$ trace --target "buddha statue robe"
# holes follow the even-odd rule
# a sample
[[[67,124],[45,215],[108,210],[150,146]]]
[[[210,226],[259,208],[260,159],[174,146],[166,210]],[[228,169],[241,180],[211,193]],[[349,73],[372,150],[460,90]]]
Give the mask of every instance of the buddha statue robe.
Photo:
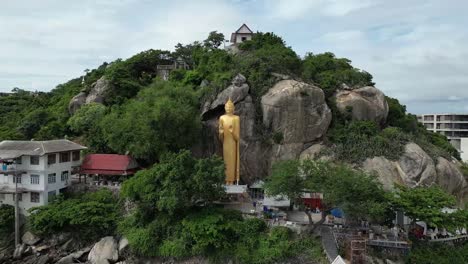
[[[225,166],[225,181],[227,185],[231,185],[238,182],[240,178],[239,176],[240,166],[239,154],[240,126],[240,120],[239,116],[233,114],[234,112],[234,105],[230,99],[225,106],[226,114],[221,116],[219,119],[219,137],[222,142],[223,148],[223,158]]]

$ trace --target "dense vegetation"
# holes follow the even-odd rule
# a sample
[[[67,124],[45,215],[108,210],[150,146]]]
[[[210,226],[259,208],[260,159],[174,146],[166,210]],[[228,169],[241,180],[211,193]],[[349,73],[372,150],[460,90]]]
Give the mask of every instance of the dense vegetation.
[[[289,229],[283,228],[268,229],[263,221],[258,219],[244,219],[238,211],[227,210],[216,206],[213,202],[223,200],[225,194],[223,185],[224,175],[224,168],[222,160],[216,157],[205,159],[194,159],[188,150],[175,154],[170,154],[162,158],[161,162],[150,169],[142,171],[129,180],[125,182],[121,193],[122,197],[128,199],[136,204],[135,211],[121,222],[119,226],[119,232],[127,237],[132,248],[138,254],[148,256],[175,257],[180,258],[192,256],[204,256],[222,263],[224,259],[233,259],[243,263],[270,263],[289,257],[304,254],[317,260],[321,259],[320,247],[314,239],[296,239]]]
[[[114,233],[117,222],[121,214],[117,201],[113,195],[109,190],[101,190],[94,193],[88,193],[79,197],[66,199],[62,196],[58,196],[53,202],[45,206],[35,207],[30,209],[31,216],[28,219],[32,230],[38,234],[48,235],[59,232],[69,232],[83,239],[91,240],[110,234]]]
[[[335,165],[328,162],[323,162],[308,160],[301,161],[295,160],[288,160],[276,164],[273,168],[272,173],[265,184],[265,191],[271,195],[279,195],[285,197],[289,197],[299,209],[304,211],[309,218],[309,224],[313,224],[309,212],[311,208],[307,209],[303,203],[304,194],[308,191],[323,193],[324,212],[328,212],[334,208],[340,207],[346,212],[348,221],[358,220],[358,218],[365,218],[379,221],[383,221],[389,208],[389,204],[385,193],[381,185],[374,176],[355,170],[343,165]],[[325,217],[326,213],[321,216]]]
[[[3,204],[1,205],[0,206],[0,237],[4,238],[14,230],[14,217],[15,219],[14,211],[14,207],[10,205],[7,205]]]

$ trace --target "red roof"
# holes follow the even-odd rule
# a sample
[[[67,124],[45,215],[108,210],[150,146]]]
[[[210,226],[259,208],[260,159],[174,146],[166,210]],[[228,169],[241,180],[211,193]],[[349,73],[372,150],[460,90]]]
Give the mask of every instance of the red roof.
[[[131,157],[127,155],[109,154],[88,154],[84,159],[81,166],[80,173],[83,174],[89,174],[112,175],[126,175],[133,174],[137,171],[139,167],[136,161]]]

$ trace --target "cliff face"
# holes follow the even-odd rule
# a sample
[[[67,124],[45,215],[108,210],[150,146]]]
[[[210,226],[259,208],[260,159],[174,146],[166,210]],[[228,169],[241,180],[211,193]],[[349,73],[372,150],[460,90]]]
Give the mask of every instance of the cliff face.
[[[241,140],[240,144],[241,166],[241,178],[244,183],[251,184],[257,180],[266,177],[270,172],[272,164],[281,160],[303,158],[333,160],[333,153],[323,156],[323,150],[327,147],[320,142],[326,134],[332,119],[332,115],[329,107],[326,102],[322,89],[313,85],[283,77],[262,96],[259,104],[261,113],[261,119],[256,112],[256,108],[249,91],[245,78],[239,74],[233,81],[231,85],[205,104],[202,110],[203,130],[203,143],[194,149],[197,154],[205,156],[216,154],[221,155],[221,145],[217,137],[217,120],[224,112],[224,104],[229,97],[234,101],[236,108],[235,113],[241,117]],[[398,160],[393,161],[383,157],[370,157],[360,164],[352,165],[371,173],[375,173],[385,189],[392,189],[395,184],[402,184],[411,187],[437,185],[457,197],[460,202],[466,200],[468,195],[468,185],[460,169],[460,164],[455,159],[450,160],[440,157],[433,160],[422,148],[413,142],[409,142]],[[338,110],[344,114],[350,114],[353,120],[366,120],[373,121],[381,125],[385,124],[389,109],[383,93],[376,88],[368,86],[352,90],[341,90],[336,92],[334,98]]]

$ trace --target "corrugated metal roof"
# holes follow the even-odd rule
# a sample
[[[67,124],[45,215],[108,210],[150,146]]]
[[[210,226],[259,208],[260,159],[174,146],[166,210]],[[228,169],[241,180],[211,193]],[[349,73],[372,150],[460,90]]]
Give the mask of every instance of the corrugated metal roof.
[[[25,155],[36,155],[41,156],[48,153],[53,153],[67,151],[79,150],[86,149],[86,147],[65,139],[59,139],[61,140],[38,141],[15,141],[7,140],[0,142],[0,159],[9,159],[14,158]]]

